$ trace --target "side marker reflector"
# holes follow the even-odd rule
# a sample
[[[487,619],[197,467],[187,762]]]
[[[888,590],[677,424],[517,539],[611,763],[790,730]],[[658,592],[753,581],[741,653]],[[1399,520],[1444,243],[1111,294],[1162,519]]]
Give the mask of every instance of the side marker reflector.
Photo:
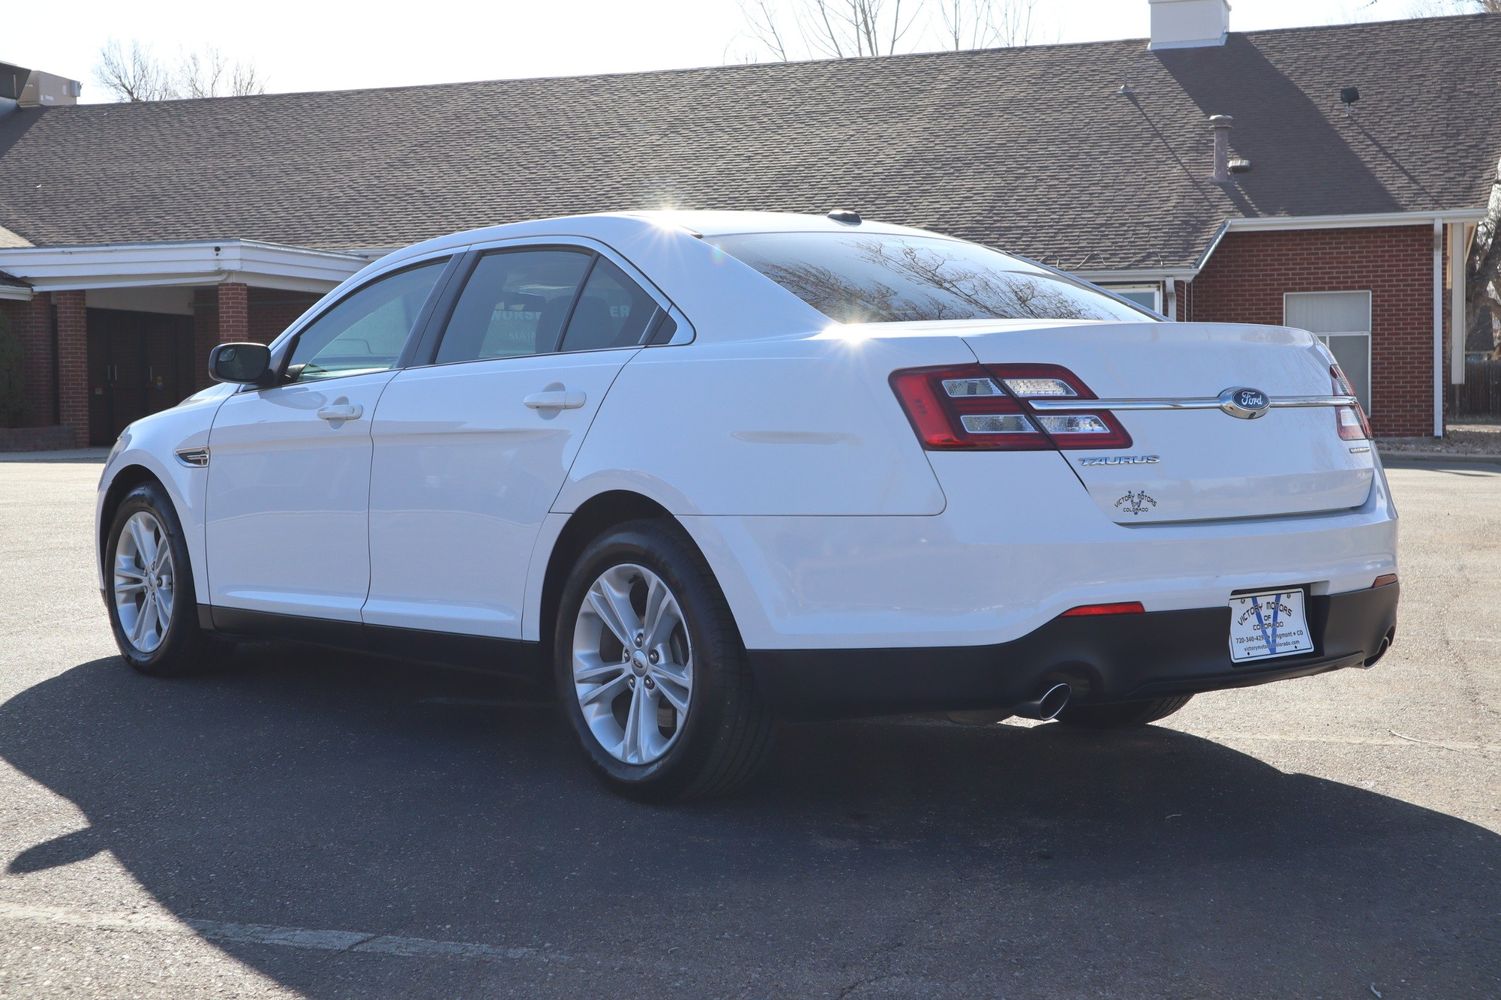
[[[1398,575],[1394,573],[1380,575],[1376,578],[1372,585],[1372,589],[1396,583],[1398,582]]]

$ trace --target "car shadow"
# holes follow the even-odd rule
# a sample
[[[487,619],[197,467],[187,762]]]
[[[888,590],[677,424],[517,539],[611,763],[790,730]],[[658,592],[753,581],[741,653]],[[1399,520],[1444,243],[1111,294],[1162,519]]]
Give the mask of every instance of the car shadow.
[[[4,881],[66,879],[70,866],[108,850],[166,910],[195,924],[338,930],[494,946],[489,952],[334,954],[205,935],[240,961],[307,997],[478,995],[482,993],[800,995],[838,992],[1160,996],[1360,996],[1373,984],[1389,996],[1494,995],[1497,987],[1501,838],[1478,826],[1370,791],[1276,768],[1219,744],[1161,727],[1104,737],[1047,726],[970,728],[903,720],[788,727],[765,778],[736,798],[668,808],[637,805],[606,793],[587,773],[549,704],[527,701],[502,682],[287,645],[242,648],[229,668],[192,680],[156,681],[134,675],[116,657],[83,663],[0,705],[0,757],[81,809],[88,825],[0,857]]]

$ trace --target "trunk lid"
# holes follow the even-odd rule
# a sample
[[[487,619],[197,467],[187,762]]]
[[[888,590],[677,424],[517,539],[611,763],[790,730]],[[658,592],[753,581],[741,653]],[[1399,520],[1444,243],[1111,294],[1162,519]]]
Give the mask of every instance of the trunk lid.
[[[1120,524],[1321,513],[1359,507],[1368,499],[1375,476],[1375,459],[1370,442],[1341,439],[1333,406],[1273,407],[1256,419],[1236,419],[1217,406],[1198,409],[1118,409],[1112,411],[1133,439],[1129,449],[1064,451],[1060,452],[1103,512]],[[1275,400],[1288,397],[1326,397],[1334,395],[1327,357],[1310,333],[1281,327],[1222,324],[1160,323],[1123,324],[1061,323],[1055,326],[961,334],[982,363],[989,365],[1040,363],[1060,365],[1074,373],[1100,400],[1213,400],[1226,389],[1242,387],[1258,390]]]

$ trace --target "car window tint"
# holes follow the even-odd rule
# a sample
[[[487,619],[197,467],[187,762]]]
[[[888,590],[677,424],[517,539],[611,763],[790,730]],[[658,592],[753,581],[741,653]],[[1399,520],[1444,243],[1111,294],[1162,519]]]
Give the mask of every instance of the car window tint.
[[[496,252],[480,257],[456,305],[440,344],[436,362],[445,363],[530,355],[555,351],[578,288],[590,266],[591,255],[582,251],[552,249]]]
[[[1065,319],[1146,322],[1156,318],[1077,282],[979,245],[942,238],[870,233],[764,233],[715,237],[712,244],[764,274],[833,320],[850,323],[979,319]]]
[[[288,365],[288,375],[301,381],[389,369],[396,364],[416,320],[446,264],[447,258],[424,263],[376,280],[349,295],[319,316],[299,334]]]
[[[619,267],[607,259],[600,257],[590,275],[569,324],[563,343],[564,351],[586,351],[631,346],[641,343],[657,308],[656,302]]]

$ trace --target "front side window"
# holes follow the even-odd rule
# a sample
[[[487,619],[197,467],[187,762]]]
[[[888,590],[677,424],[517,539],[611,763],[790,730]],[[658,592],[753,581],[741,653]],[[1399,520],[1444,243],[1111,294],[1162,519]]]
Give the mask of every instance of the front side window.
[[[1083,285],[978,245],[933,237],[848,233],[764,233],[714,237],[711,244],[761,272],[833,320],[848,323],[981,319],[1063,319],[1144,322],[1155,318]]]
[[[580,285],[590,267],[591,255],[583,251],[549,249],[492,252],[479,258],[457,302],[442,339],[436,361],[444,363],[524,356],[556,351]]]
[[[397,362],[415,323],[448,260],[440,258],[375,280],[344,298],[309,324],[299,335],[286,371],[290,380],[305,381],[391,369]]]

